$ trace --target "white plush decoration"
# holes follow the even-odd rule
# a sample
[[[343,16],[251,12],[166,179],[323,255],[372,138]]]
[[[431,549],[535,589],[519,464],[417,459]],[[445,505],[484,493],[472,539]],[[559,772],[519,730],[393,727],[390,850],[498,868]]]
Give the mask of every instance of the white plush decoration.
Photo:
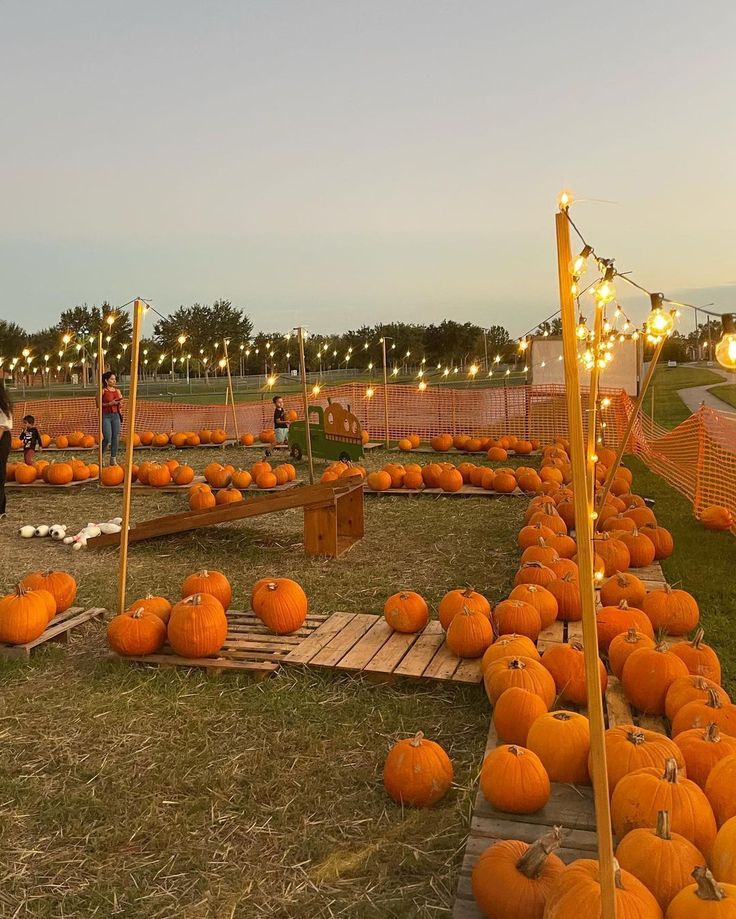
[[[36,527],[35,532],[35,537],[47,537],[50,531],[50,527],[47,525],[43,525]]]
[[[26,525],[21,527],[19,531],[19,535],[23,538],[31,538],[35,536],[36,532],[36,528],[30,525]]]
[[[67,526],[59,524],[52,524],[49,529],[49,534],[53,539],[58,540],[63,540],[66,536]]]
[[[62,541],[67,545],[71,545],[73,549],[78,550],[86,547],[87,541],[103,533],[120,533],[122,518],[114,518],[110,521],[97,524],[91,522],[78,533],[74,536],[66,536]]]

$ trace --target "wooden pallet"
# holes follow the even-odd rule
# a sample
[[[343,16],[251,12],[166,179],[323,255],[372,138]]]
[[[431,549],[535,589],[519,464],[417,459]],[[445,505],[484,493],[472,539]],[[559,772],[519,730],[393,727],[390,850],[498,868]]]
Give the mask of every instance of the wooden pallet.
[[[529,496],[517,488],[512,493],[503,493],[485,489],[478,486],[463,484],[460,490],[455,492],[447,492],[440,488],[423,488],[419,489],[391,488],[382,491],[374,490],[365,484],[364,488],[365,494],[412,497],[429,495],[447,497],[474,497],[491,498],[512,497],[516,498]]]
[[[41,480],[37,480],[29,484],[21,484],[14,481],[5,482],[5,489],[34,490],[69,489],[97,483],[99,481],[98,477],[93,477],[85,480],[75,481],[65,484],[55,484],[47,483]]]
[[[166,644],[159,653],[140,657],[125,657],[112,653],[110,657],[123,661],[155,666],[168,666],[192,668],[203,668],[219,671],[246,671],[259,680],[266,678],[278,669],[288,654],[299,648],[323,623],[327,617],[323,615],[310,614],[302,628],[289,635],[276,635],[264,625],[252,611],[227,610],[228,630],[226,641],[218,655],[212,657],[192,659],[180,657]]]
[[[153,486],[134,481],[132,487],[133,491],[137,493],[187,493],[192,486],[206,481],[204,476],[195,476],[192,482],[185,485],[177,485],[173,483],[163,486]],[[299,479],[266,489],[258,487],[254,482],[246,489],[239,489],[243,494],[266,493],[278,492],[290,489],[300,484]],[[102,486],[110,490],[122,490],[123,483],[113,486]],[[211,491],[215,493],[222,489],[212,486]]]
[[[531,815],[513,815],[498,811],[489,804],[479,788],[476,797],[452,915],[453,919],[482,919],[482,914],[476,904],[472,893],[471,874],[476,861],[485,849],[497,841],[505,839],[515,839],[530,843],[557,826],[563,827],[563,846],[555,853],[567,863],[579,858],[597,858],[597,840],[592,788],[588,786],[576,786],[553,783],[549,801],[543,809]],[[492,721],[483,758],[499,744]]]
[[[487,455],[488,450],[473,451],[459,450],[453,447],[445,451],[437,451],[427,444],[422,444],[418,447],[414,448],[410,451],[406,451],[407,454],[433,454],[437,456],[453,455],[466,456],[483,456]],[[518,454],[512,449],[506,451],[509,456],[539,456],[541,451],[537,450],[529,454]]]
[[[49,623],[45,631],[36,639],[25,644],[15,645],[0,643],[0,658],[28,658],[33,651],[50,641],[67,642],[71,631],[81,625],[94,619],[100,619],[106,611],[102,608],[92,608],[85,610],[80,607],[72,607],[64,612],[56,615]]]
[[[462,660],[448,649],[445,642],[445,634],[438,620],[431,620],[421,633],[404,634],[394,631],[382,616],[338,612],[329,617],[303,644],[285,659],[285,663],[313,667],[323,667],[363,674],[376,681],[383,682],[399,677],[422,678],[478,685],[481,681],[480,660]]]

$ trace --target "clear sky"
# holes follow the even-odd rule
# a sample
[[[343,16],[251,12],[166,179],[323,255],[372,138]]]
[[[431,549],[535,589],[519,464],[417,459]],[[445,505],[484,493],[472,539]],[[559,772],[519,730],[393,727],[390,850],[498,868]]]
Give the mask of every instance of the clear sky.
[[[573,213],[595,245],[651,288],[736,311],[736,71],[736,2],[719,0],[703,4],[674,0],[498,3],[493,0],[228,0],[206,3],[189,0],[68,0],[5,0],[0,6],[2,221],[0,228],[0,317],[17,319],[31,330],[49,324],[68,306],[150,296],[160,311],[226,296],[249,311],[258,328],[290,328],[297,319],[312,329],[331,331],[383,320],[432,321],[444,318],[503,324],[519,335],[556,308],[553,207],[559,188],[616,204],[582,203]],[[643,316],[642,301],[623,304]]]

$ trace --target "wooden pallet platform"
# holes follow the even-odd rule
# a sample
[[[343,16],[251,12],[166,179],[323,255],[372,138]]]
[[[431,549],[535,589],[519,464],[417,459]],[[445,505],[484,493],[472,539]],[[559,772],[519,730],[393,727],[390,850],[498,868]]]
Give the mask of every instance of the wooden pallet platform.
[[[163,486],[152,486],[137,482],[133,483],[132,490],[137,493],[187,493],[193,484],[201,484],[206,481],[204,476],[195,476],[192,482],[185,485],[177,485],[173,483]],[[267,489],[261,488],[254,483],[246,489],[239,489],[243,494],[270,493],[284,491],[301,484],[299,479]],[[123,483],[113,486],[102,486],[110,490],[122,490]],[[212,486],[211,490],[214,494],[222,489]]]
[[[288,654],[299,648],[326,620],[326,615],[310,614],[302,628],[289,635],[277,635],[267,628],[252,611],[227,610],[228,630],[226,641],[218,655],[205,658],[192,659],[180,657],[167,645],[157,654],[139,657],[125,657],[112,653],[109,657],[122,661],[155,666],[168,666],[192,668],[203,668],[218,671],[246,671],[259,680],[264,679],[278,669]]]
[[[458,492],[447,492],[439,488],[423,488],[419,489],[391,488],[381,491],[374,490],[365,484],[364,488],[365,494],[411,497],[424,496],[461,497],[472,497],[493,498],[512,497],[516,498],[529,496],[517,488],[512,493],[503,493],[485,489],[478,486],[464,484]]]
[[[453,447],[445,451],[437,451],[427,444],[422,444],[418,447],[414,448],[410,451],[406,451],[407,455],[412,454],[433,454],[437,456],[445,456],[449,455],[462,456],[485,456],[488,450],[473,451],[459,450]],[[513,449],[506,452],[510,456],[537,456],[542,452],[538,450],[528,454],[517,454]]]
[[[480,660],[462,660],[455,655],[446,647],[444,630],[438,620],[432,620],[421,633],[405,634],[394,631],[382,616],[336,612],[298,648],[285,659],[286,664],[329,668],[366,675],[370,679],[382,682],[401,677],[431,679],[478,685],[481,681]]]
[[[80,607],[72,607],[64,612],[56,615],[49,623],[45,631],[36,640],[20,645],[12,645],[0,643],[0,658],[13,659],[30,657],[32,652],[50,641],[67,642],[71,631],[83,624],[94,619],[101,619],[105,612],[104,608],[92,608],[85,610]]]
[[[75,481],[65,484],[52,484],[37,480],[29,484],[21,484],[14,481],[5,482],[5,489],[34,490],[71,489],[77,487],[98,483],[98,477],[94,477],[79,481]]]
[[[563,846],[555,853],[567,863],[579,858],[597,858],[595,814],[591,787],[554,784],[548,804],[539,812],[528,815],[513,815],[498,811],[489,804],[479,788],[476,797],[452,915],[453,919],[483,919],[473,897],[471,883],[472,870],[478,857],[492,844],[502,839],[515,839],[531,843],[555,826],[562,826]],[[483,758],[499,744],[492,721]]]

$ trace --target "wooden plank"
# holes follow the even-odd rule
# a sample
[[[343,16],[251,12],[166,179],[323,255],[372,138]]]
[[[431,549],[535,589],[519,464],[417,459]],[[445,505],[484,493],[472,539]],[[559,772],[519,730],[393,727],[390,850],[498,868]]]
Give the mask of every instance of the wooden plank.
[[[406,655],[397,666],[393,672],[397,675],[411,677],[421,677],[425,670],[445,640],[445,634],[439,620],[431,620]]]
[[[605,700],[609,728],[622,724],[633,724],[633,714],[628,702],[624,696],[623,689],[617,677],[609,674]]]
[[[334,504],[324,506],[304,508],[304,550],[307,555],[318,556],[337,557],[338,549],[337,512]]]
[[[566,631],[566,641],[576,640],[582,643],[583,641],[583,632],[581,620],[576,622],[570,622],[566,623],[567,628]]]
[[[442,680],[450,680],[460,664],[461,660],[443,643],[425,669],[422,676]]]
[[[668,734],[664,718],[659,716],[639,714],[635,716],[636,718],[636,723],[642,728],[666,735]]]
[[[342,659],[337,665],[339,669],[356,670],[361,670],[368,664],[395,632],[384,618],[376,616],[375,622],[365,634]]]
[[[294,651],[289,654],[285,660],[286,663],[295,664],[307,664],[319,652],[354,618],[355,614],[338,612],[332,615],[323,623]]]
[[[31,483],[27,484],[23,484],[13,481],[8,481],[4,484],[6,489],[39,490],[47,490],[70,489],[97,483],[98,477],[78,481],[74,481],[64,484],[51,484],[38,479]]]
[[[417,633],[406,634],[394,631],[380,650],[364,668],[364,673],[381,674],[393,674],[397,667],[408,651],[418,639]]]
[[[375,617],[364,614],[354,614],[350,622],[345,625],[309,662],[311,666],[321,666],[334,667],[353,646],[371,627],[375,622]]]
[[[368,495],[382,495],[411,497],[422,496],[457,497],[480,497],[487,498],[510,497],[529,497],[518,488],[510,493],[505,493],[488,490],[481,487],[464,484],[458,492],[447,492],[439,488],[423,488],[419,489],[391,488],[381,491],[374,490],[366,485],[363,492]]]
[[[122,661],[140,663],[148,665],[171,666],[226,670],[252,671],[266,675],[278,669],[279,664],[272,661],[242,661],[219,657],[193,659],[183,658],[173,654],[157,654],[141,657],[121,657],[117,655],[110,655],[111,657]]]
[[[563,622],[556,620],[547,628],[542,630],[539,635],[537,641],[537,650],[541,653],[552,645],[560,644],[564,642],[564,633]]]
[[[488,803],[481,793],[476,803],[473,818],[481,828],[487,824],[495,828],[498,823],[513,824],[513,833],[521,825],[531,825],[530,833],[540,834],[540,826],[547,827],[562,825],[567,830],[573,829],[590,831],[594,836],[596,827],[591,786],[576,786],[553,783],[549,801],[540,811],[527,815],[508,814],[497,810]],[[502,838],[522,838],[508,835]]]
[[[91,620],[101,618],[106,611],[102,608],[92,608],[85,610],[80,607],[72,607],[52,619],[43,633],[33,641],[18,645],[0,644],[0,658],[16,659],[29,657],[32,651],[46,643],[67,636],[70,631]]]
[[[482,682],[483,676],[481,668],[481,657],[474,659],[461,659],[459,664],[452,677],[453,682],[458,682],[472,684],[478,684]]]

